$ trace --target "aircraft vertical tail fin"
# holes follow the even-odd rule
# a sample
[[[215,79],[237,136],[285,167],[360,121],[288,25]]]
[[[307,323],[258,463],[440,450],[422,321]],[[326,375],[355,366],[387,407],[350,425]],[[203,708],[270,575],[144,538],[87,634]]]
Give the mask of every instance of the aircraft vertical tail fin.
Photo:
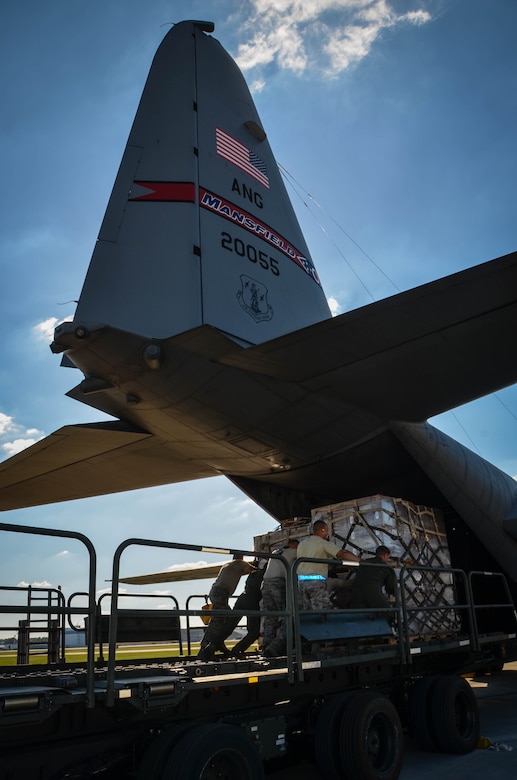
[[[259,343],[328,317],[328,305],[246,83],[235,62],[208,33],[214,28],[209,23],[181,22],[168,33],[156,53],[133,124],[77,308],[75,321],[101,323],[150,337],[165,338],[208,323],[243,343]]]

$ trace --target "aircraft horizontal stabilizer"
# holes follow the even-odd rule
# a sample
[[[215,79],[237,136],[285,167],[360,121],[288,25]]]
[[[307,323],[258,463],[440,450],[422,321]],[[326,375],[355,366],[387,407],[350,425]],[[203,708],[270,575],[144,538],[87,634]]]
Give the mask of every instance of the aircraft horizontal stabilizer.
[[[249,371],[300,384],[310,392],[340,399],[372,412],[386,420],[395,419],[418,422],[497,390],[517,381],[517,365],[512,355],[511,340],[517,329],[517,252],[502,257],[283,336],[269,342],[222,356],[221,362]]]
[[[198,464],[177,460],[164,442],[144,431],[121,422],[105,422],[79,425],[65,426],[21,453],[0,464],[0,510],[5,510],[51,503],[212,476],[214,472],[200,471]]]

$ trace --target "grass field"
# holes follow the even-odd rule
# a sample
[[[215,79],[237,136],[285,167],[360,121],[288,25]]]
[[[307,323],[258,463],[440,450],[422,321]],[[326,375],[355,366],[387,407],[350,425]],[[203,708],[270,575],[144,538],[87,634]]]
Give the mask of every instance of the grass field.
[[[124,660],[143,659],[150,660],[154,658],[174,658],[179,656],[178,643],[168,644],[159,644],[118,645],[116,655],[117,660]],[[85,663],[87,656],[86,648],[66,648],[65,655],[67,663]],[[2,650],[0,654],[0,666],[15,666],[17,662],[17,650]],[[39,665],[47,663],[47,655],[45,651],[32,650],[29,659],[29,665]],[[196,655],[199,649],[199,643],[191,643],[191,649],[192,655]],[[108,648],[104,645],[104,658],[107,659]],[[98,648],[96,648],[95,659],[99,658]],[[184,648],[184,654],[187,648],[185,643]]]
[[[116,659],[121,661],[136,660],[151,660],[155,658],[176,658],[180,656],[178,642],[173,643],[125,644],[117,644]],[[65,659],[67,663],[80,664],[86,662],[87,652],[85,647],[73,647],[65,649]],[[17,666],[17,650],[0,650],[0,667]],[[29,658],[29,665],[38,665],[47,664],[47,653],[43,650],[32,649]],[[191,655],[196,656],[199,650],[199,642],[191,642]],[[230,650],[236,642],[226,640],[226,645]],[[105,661],[108,656],[108,648],[105,644],[103,648]],[[96,647],[95,660],[100,660],[98,647]],[[184,658],[187,651],[187,644],[184,643],[183,648]],[[249,648],[251,652],[256,649],[256,644]]]

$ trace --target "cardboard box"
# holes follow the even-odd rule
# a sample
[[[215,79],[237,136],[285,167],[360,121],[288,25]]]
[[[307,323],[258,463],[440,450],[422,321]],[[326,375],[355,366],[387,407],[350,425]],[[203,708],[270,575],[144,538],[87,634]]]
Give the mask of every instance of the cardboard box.
[[[451,566],[443,515],[440,510],[415,504],[399,498],[377,495],[312,509],[310,522],[306,519],[285,522],[280,529],[255,538],[255,548],[271,551],[282,545],[287,538],[302,538],[310,533],[312,523],[320,518],[329,525],[330,539],[340,546],[365,558],[374,554],[378,545],[385,545],[390,549],[392,559],[404,566],[402,586],[409,612],[409,628],[411,637],[427,637],[444,636],[458,633],[460,626],[458,611],[453,608],[455,601],[454,577],[451,573],[439,570]],[[412,566],[432,567],[433,571],[422,571]]]

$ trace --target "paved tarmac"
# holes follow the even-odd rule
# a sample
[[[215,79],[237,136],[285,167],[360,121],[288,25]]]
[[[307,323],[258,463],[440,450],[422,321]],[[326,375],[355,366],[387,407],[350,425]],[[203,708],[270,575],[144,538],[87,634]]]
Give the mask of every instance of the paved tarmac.
[[[467,679],[475,691],[478,701],[480,713],[481,735],[493,742],[511,749],[509,750],[478,749],[467,755],[438,754],[420,751],[411,739],[406,738],[404,758],[400,780],[517,780],[517,662],[505,665],[502,672]],[[298,763],[270,768],[266,775],[269,780],[325,780],[309,756]]]

